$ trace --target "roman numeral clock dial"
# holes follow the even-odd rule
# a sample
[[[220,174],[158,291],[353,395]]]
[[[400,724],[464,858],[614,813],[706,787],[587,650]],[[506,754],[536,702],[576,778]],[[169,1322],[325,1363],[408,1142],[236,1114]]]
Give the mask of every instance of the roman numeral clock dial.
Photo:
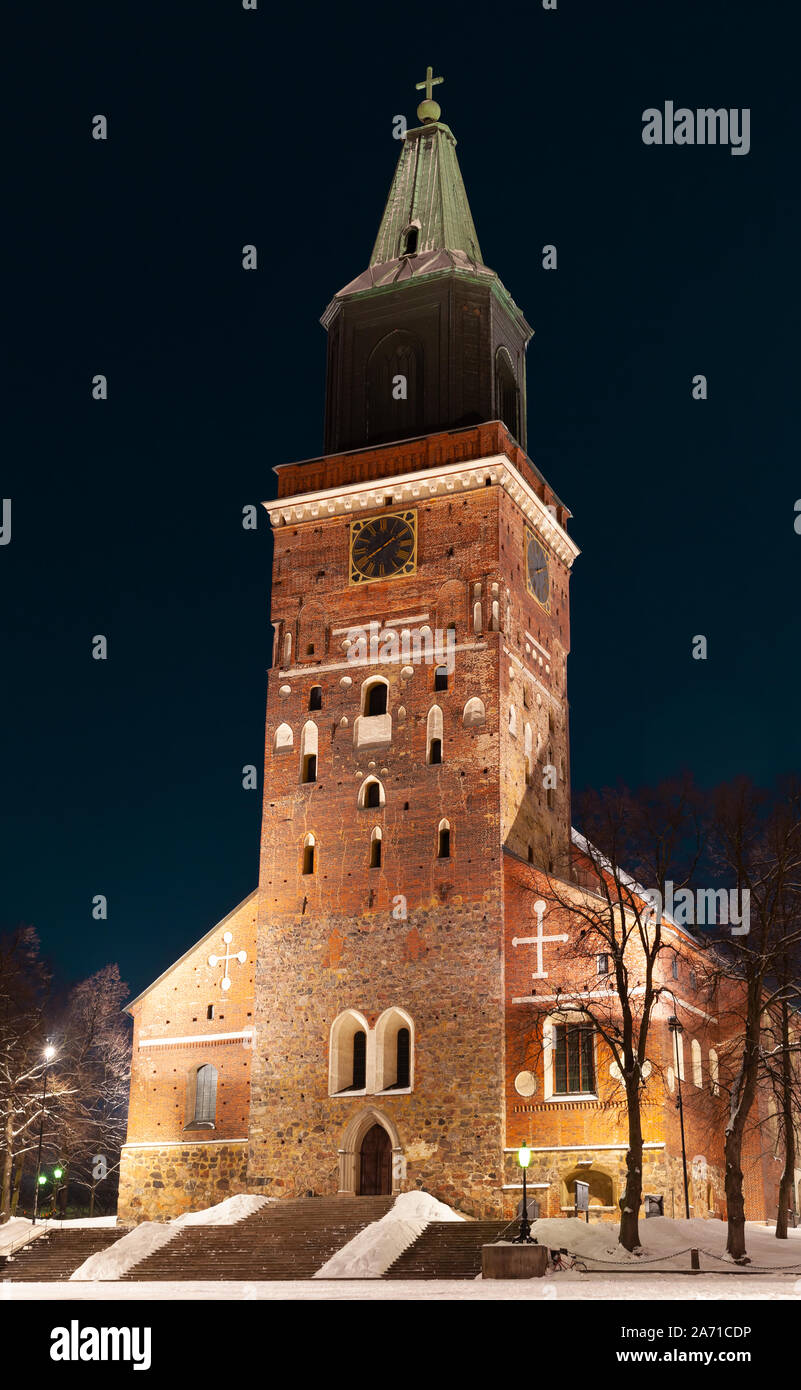
[[[350,533],[350,584],[357,584],[404,577],[416,571],[417,557],[416,511],[404,511],[352,522]]]
[[[527,590],[545,609],[549,609],[550,597],[550,586],[548,556],[546,551],[537,538],[530,532],[526,530],[526,576]]]

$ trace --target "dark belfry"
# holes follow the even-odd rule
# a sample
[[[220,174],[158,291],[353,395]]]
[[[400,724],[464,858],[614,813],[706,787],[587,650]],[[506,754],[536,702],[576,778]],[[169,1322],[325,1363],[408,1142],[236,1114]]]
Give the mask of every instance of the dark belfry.
[[[328,333],[325,453],[334,453],[498,419],[503,421],[522,447],[526,446],[525,348],[533,332],[496,274],[484,264],[455,151],[456,141],[449,127],[439,121],[440,107],[431,98],[431,71],[425,84],[427,97],[416,110],[421,126],[408,130],[368,268],[334,297],[321,320]]]

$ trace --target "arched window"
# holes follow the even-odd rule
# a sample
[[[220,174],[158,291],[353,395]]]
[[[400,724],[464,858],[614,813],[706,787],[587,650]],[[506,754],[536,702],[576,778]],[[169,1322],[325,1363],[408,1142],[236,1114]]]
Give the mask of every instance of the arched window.
[[[700,1088],[703,1086],[702,1058],[700,1042],[696,1039],[693,1039],[691,1045],[691,1055],[693,1075],[693,1081],[696,1086]]]
[[[411,1017],[403,1010],[394,1007],[385,1011],[377,1021],[375,1030],[376,1052],[375,1088],[376,1092],[411,1089],[412,1084],[412,1047],[413,1027]]]
[[[314,783],[317,779],[318,730],[314,721],[309,720],[304,724],[301,736],[301,782],[306,783]]]
[[[385,806],[386,797],[383,786],[379,779],[371,775],[362,784],[359,791],[357,801],[359,808],[376,808]]]
[[[362,688],[362,714],[367,717],[373,717],[387,714],[388,694],[388,682],[380,678],[375,678],[365,682]]]
[[[310,691],[308,707],[310,711],[322,710],[322,686],[313,686]]]
[[[511,359],[506,349],[502,347],[496,352],[496,408],[497,416],[506,426],[511,434],[517,439],[520,432],[519,405],[519,393]]]
[[[329,1095],[353,1092],[362,1092],[366,1089],[367,1077],[367,1041],[368,1025],[366,1019],[355,1010],[350,1009],[339,1015],[332,1025],[329,1054]]]
[[[483,630],[482,604],[478,601],[473,604],[473,629],[475,634],[480,635]]]
[[[315,837],[310,833],[305,836],[303,844],[303,863],[302,872],[305,876],[315,873],[315,852],[316,850]]]
[[[188,1081],[187,1114],[190,1118],[184,1128],[191,1129],[214,1129],[216,1117],[216,1106],[218,1075],[216,1068],[210,1064],[204,1064],[190,1071]]]
[[[353,1065],[352,1084],[348,1089],[356,1091],[365,1089],[366,1083],[366,1047],[367,1037],[365,1032],[360,1030],[353,1035]]]
[[[423,351],[419,338],[405,330],[394,330],[378,343],[368,358],[366,373],[367,438],[371,444],[421,433],[423,421]]]
[[[711,1091],[714,1096],[719,1095],[719,1068],[717,1052],[713,1049],[710,1049],[708,1057],[709,1073]]]
[[[562,1010],[545,1019],[543,1030],[543,1060],[546,1100],[571,1095],[591,1095],[595,1093],[596,1077],[595,1054],[595,1032],[591,1019],[579,1010]]]
[[[463,717],[463,723],[466,727],[484,724],[486,717],[485,707],[483,701],[478,697],[471,697],[464,706]]]
[[[283,655],[284,667],[288,667],[291,661],[292,643],[292,635],[288,632],[284,635],[283,648]]]
[[[403,230],[401,237],[401,255],[415,255],[417,251],[419,235],[419,228],[413,224]]]
[[[451,856],[450,833],[450,826],[448,820],[444,819],[440,822],[438,829],[438,842],[437,857],[441,859],[447,859]]]
[[[372,832],[371,836],[370,857],[370,868],[376,868],[381,867],[382,861],[382,831],[380,827],[375,827]]]
[[[282,723],[276,728],[274,739],[274,749],[275,753],[291,750],[293,746],[293,732],[290,726],[286,723]]]
[[[441,708],[435,705],[430,709],[427,720],[427,748],[426,761],[430,765],[442,763],[443,718]]]

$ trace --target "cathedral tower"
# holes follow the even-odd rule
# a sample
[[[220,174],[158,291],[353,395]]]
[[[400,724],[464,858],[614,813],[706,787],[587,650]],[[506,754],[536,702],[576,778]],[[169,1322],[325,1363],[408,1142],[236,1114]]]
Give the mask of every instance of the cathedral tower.
[[[429,72],[427,98],[418,109],[420,127],[407,132],[370,265],[335,297],[322,319],[329,333],[325,456],[278,467],[278,500],[266,504],[274,534],[272,601],[274,655],[268,690],[248,1173],[248,1189],[283,1196],[305,1191],[372,1193],[420,1186],[475,1214],[497,1212],[504,1178],[504,857],[509,855],[546,869],[568,852],[570,819],[566,679],[569,568],[577,552],[565,529],[569,514],[525,453],[525,349],[531,330],[497,276],[483,263],[450,132],[431,97]]]

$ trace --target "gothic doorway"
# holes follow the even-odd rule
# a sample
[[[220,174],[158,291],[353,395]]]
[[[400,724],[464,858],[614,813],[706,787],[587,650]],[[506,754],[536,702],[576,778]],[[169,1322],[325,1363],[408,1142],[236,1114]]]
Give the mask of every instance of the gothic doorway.
[[[381,1124],[374,1124],[366,1133],[361,1145],[359,1195],[392,1195],[391,1147],[390,1136]]]

